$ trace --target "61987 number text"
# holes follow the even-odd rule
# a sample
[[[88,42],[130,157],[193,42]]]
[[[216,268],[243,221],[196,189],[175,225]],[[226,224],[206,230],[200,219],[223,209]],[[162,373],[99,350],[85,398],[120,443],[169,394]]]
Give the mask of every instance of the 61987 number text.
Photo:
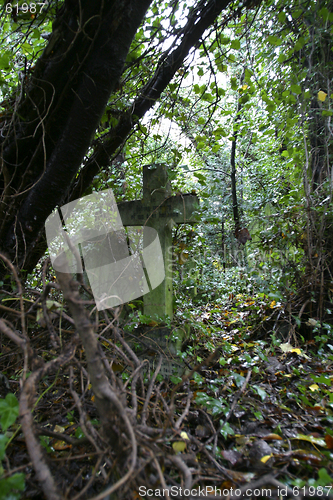
[[[20,13],[18,12],[24,13],[28,13],[34,14],[42,12],[42,11],[48,4],[48,2],[39,2],[35,3],[23,3],[19,5],[18,3],[13,5],[11,4],[7,4],[6,7],[6,13],[10,13],[9,14],[13,13],[18,15]]]

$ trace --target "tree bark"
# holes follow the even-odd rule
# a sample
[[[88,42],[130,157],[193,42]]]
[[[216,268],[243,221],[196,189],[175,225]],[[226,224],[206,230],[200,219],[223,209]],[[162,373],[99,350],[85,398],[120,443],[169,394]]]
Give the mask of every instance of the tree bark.
[[[53,23],[53,32],[48,45],[38,63],[24,99],[2,144],[3,155],[1,212],[5,214],[0,233],[3,248],[21,269],[25,262],[38,238],[47,217],[57,205],[62,203],[88,149],[112,91],[115,89],[123,70],[125,60],[133,38],[143,18],[151,0],[102,0],[91,2],[87,0],[79,3],[73,0],[66,0],[61,16]]]

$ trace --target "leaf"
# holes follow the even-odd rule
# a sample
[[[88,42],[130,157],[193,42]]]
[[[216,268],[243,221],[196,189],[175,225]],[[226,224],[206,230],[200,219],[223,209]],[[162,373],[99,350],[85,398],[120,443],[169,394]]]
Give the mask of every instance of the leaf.
[[[283,439],[280,435],[273,433],[269,433],[271,434],[265,435],[264,440],[265,438],[265,441],[279,440],[283,440]]]
[[[27,55],[32,53],[33,51],[33,49],[31,45],[27,42],[23,42],[21,45],[21,49],[23,53],[23,54]]]
[[[302,91],[300,86],[298,85],[291,85],[290,88],[291,92],[292,92],[298,95],[301,94]]]
[[[173,384],[177,385],[177,384],[182,382],[182,378],[178,376],[172,376],[171,375],[170,380]]]
[[[299,434],[294,438],[290,438],[292,439],[296,439],[306,441],[318,446],[320,446],[326,448],[327,446],[325,440],[321,438],[317,438],[311,435],[307,435]]]
[[[7,52],[6,54],[2,54],[0,57],[0,69],[9,69],[9,63],[11,58],[9,54]]]
[[[186,447],[187,446],[185,442],[181,441],[175,441],[177,442],[173,442],[172,447],[176,453],[180,453],[184,451],[185,451]]]
[[[10,493],[14,489],[23,491],[25,487],[25,477],[24,473],[16,473],[9,477],[4,479],[0,479],[0,500],[17,500],[18,496]]]
[[[228,44],[230,42],[230,38],[225,36],[226,35],[221,34],[220,39],[220,43],[224,45]]]
[[[65,432],[65,427],[57,425],[54,428],[54,432],[63,433]]]
[[[58,440],[53,444],[53,448],[56,450],[64,450],[70,448],[72,448],[72,445],[64,441],[60,440]]]
[[[40,39],[41,37],[40,32],[37,28],[33,30],[32,38],[36,39]]]
[[[325,436],[325,442],[328,449],[331,450],[333,449],[333,437],[331,435],[327,434]]]
[[[189,438],[186,432],[184,431],[183,430],[180,434],[180,436],[183,438],[181,439],[189,440]]]
[[[233,375],[235,382],[237,386],[238,387],[240,388],[244,384],[245,378],[239,374],[237,373],[233,373]]]
[[[240,49],[240,41],[238,40],[232,40],[231,43],[231,48],[236,50]]]
[[[326,469],[324,468],[322,468],[318,470],[318,474],[319,480],[318,478],[317,484],[322,486],[324,487],[332,484],[333,481],[331,476],[328,474]]]
[[[311,384],[313,385],[309,386],[309,389],[313,392],[317,391],[319,390],[319,386],[316,384]]]
[[[2,460],[5,456],[5,452],[7,443],[9,439],[6,435],[2,434],[0,434],[0,460]]]
[[[331,386],[331,379],[329,377],[324,375],[318,376],[312,374],[310,375],[314,382],[318,383],[322,383],[326,385]]]
[[[222,449],[221,454],[225,460],[229,461],[232,465],[234,465],[242,460],[242,454],[236,451],[232,450],[223,450]]]
[[[2,428],[4,432],[14,423],[19,413],[19,406],[18,401],[15,395],[11,393],[7,394],[5,399],[0,399],[0,413],[1,417],[0,421]]]
[[[293,346],[289,343],[283,343],[279,345],[280,349],[285,353],[290,352],[293,350]]]
[[[77,439],[81,439],[85,437],[85,435],[82,429],[80,428],[82,427],[78,427],[75,432],[75,436]]]
[[[238,86],[237,83],[237,79],[233,77],[232,77],[230,81],[232,90],[237,90]]]
[[[280,23],[284,23],[286,19],[286,16],[285,11],[284,13],[283,11],[278,14],[278,19]]]
[[[261,398],[262,402],[263,401],[266,399],[267,395],[267,394],[263,389],[256,385],[254,385],[252,386]]]
[[[229,436],[227,435],[234,435],[235,433],[231,426],[230,426],[228,422],[225,422],[220,431],[223,437],[226,438]],[[220,421],[220,426],[222,422],[223,421]]]
[[[322,102],[324,102],[327,96],[327,93],[323,92],[324,91],[319,91],[318,94],[318,100]]]
[[[273,458],[273,454],[269,454],[271,455],[266,455],[261,458],[260,461],[265,464],[272,456]]]
[[[274,35],[269,35],[268,38],[269,43],[273,45],[278,46],[282,44],[282,40],[278,37]]]

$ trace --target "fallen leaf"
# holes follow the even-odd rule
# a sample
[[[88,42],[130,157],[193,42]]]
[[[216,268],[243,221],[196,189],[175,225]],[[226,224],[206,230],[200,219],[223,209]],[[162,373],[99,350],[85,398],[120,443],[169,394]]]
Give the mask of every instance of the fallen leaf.
[[[65,428],[61,426],[57,425],[54,428],[54,432],[63,433],[65,432]]]
[[[177,441],[172,444],[173,449],[176,453],[180,453],[184,451],[185,451],[186,447],[186,443],[182,441]]]
[[[284,439],[280,436],[276,434],[273,433],[263,436],[265,441],[270,440],[282,440]]]
[[[221,453],[224,458],[225,459],[231,463],[231,465],[235,465],[236,463],[241,461],[242,457],[242,454],[236,451],[232,450],[223,450]]]
[[[64,442],[66,441],[61,441],[59,440],[52,444],[52,447],[56,450],[64,450],[72,447],[72,445],[68,443]]]
[[[273,458],[273,454],[269,454],[271,455],[266,455],[261,458],[260,461],[265,464],[272,456]]]
[[[299,434],[294,438],[290,438],[292,439],[296,439],[310,442],[310,443],[326,448],[327,446],[325,440],[321,438],[317,438],[311,435],[307,435]]]
[[[333,437],[331,435],[327,434],[325,436],[325,442],[327,446],[327,448],[331,450],[332,448],[333,450]]]

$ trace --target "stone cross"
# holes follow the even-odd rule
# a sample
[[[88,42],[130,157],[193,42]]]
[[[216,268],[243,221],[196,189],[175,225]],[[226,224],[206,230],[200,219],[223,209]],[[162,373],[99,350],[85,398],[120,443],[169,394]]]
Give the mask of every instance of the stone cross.
[[[154,228],[158,234],[164,259],[165,279],[161,284],[152,291],[144,295],[144,314],[153,318],[172,319],[173,312],[172,261],[172,229],[174,225],[178,224],[195,222],[194,214],[199,204],[198,196],[191,194],[180,194],[172,197],[170,184],[165,166],[160,163],[143,167],[143,199],[135,201],[118,203],[118,208],[123,226],[148,226]]]

